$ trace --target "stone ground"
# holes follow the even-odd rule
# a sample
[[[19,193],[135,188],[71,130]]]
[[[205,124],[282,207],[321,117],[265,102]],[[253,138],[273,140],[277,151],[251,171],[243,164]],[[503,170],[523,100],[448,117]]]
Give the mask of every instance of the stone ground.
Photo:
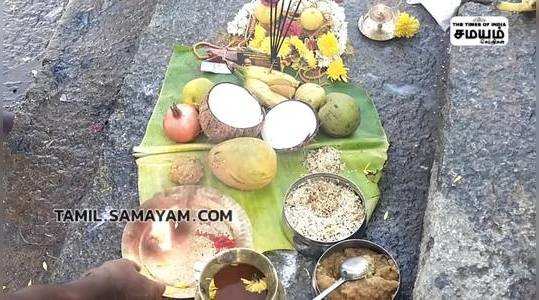
[[[0,60],[2,67],[0,74],[1,83],[0,90],[0,101],[12,106],[21,101],[24,97],[27,90],[40,66],[44,52],[54,32],[59,19],[62,15],[68,0],[59,0],[37,1],[21,0],[17,1],[0,1],[0,20],[2,20],[2,30],[0,34],[2,56]]]
[[[213,38],[245,1],[224,1],[208,0],[191,2],[146,0],[128,1],[72,0],[67,3],[58,1],[55,9],[63,11],[56,24],[49,22],[50,28],[57,27],[49,41],[44,42],[33,56],[43,63],[23,101],[9,94],[7,106],[13,106],[18,115],[17,124],[5,147],[7,197],[3,201],[0,216],[0,232],[7,241],[0,246],[2,251],[0,282],[9,291],[25,286],[30,279],[34,282],[59,282],[75,278],[87,268],[120,256],[121,224],[65,225],[50,222],[49,214],[53,207],[124,208],[137,205],[136,168],[130,153],[131,148],[139,143],[160,87],[172,47],[176,43],[192,44],[202,37]],[[423,255],[419,258],[424,212],[427,202],[432,163],[436,160],[438,174],[444,174],[463,165],[442,165],[443,158],[449,154],[469,162],[475,158],[457,156],[458,143],[435,156],[436,149],[459,136],[459,131],[444,131],[448,120],[463,118],[462,126],[475,130],[469,111],[444,112],[454,103],[445,98],[454,95],[456,103],[467,105],[468,91],[460,92],[456,88],[469,83],[464,81],[446,88],[446,72],[454,80],[464,80],[469,77],[456,75],[480,64],[469,64],[469,55],[458,56],[453,48],[449,56],[448,38],[421,7],[405,7],[422,21],[422,30],[414,39],[381,43],[369,41],[359,34],[354,23],[367,1],[346,1],[350,38],[358,54],[349,62],[352,81],[362,85],[372,95],[392,144],[382,186],[382,198],[366,237],[385,246],[397,257],[403,277],[400,298],[411,298],[419,260],[421,268],[416,295],[420,298],[441,295],[436,289],[429,291],[433,284],[440,287],[444,295],[457,295],[445,282],[451,282],[456,288],[467,289],[474,276],[459,281],[457,272],[441,274],[435,261],[445,259],[443,248],[436,248],[438,257],[427,250],[428,239],[423,238]],[[277,252],[270,255],[294,299],[307,299],[311,262],[291,252]],[[432,196],[438,189],[435,185],[431,192],[426,219],[425,236],[435,239],[434,247],[444,247],[435,231],[445,229],[439,219],[450,219],[451,213],[437,208],[436,199],[453,199],[455,191],[446,186],[438,198]],[[517,124],[521,106],[529,107],[529,91],[524,88],[518,101],[507,104],[515,113],[508,126]],[[514,155],[516,164],[524,164],[536,154],[522,141]],[[524,281],[534,275],[521,271],[519,263],[515,268],[504,266],[504,270],[516,271],[511,279]],[[525,37],[530,21],[519,21],[521,17],[514,17],[518,22],[514,37]],[[521,181],[524,195],[536,194],[529,187],[532,182],[526,172]],[[508,72],[519,75],[521,68],[532,75],[534,69],[524,61]],[[515,246],[522,250],[518,257],[524,259],[531,243],[523,241]],[[483,220],[494,215],[496,211],[478,203],[476,208],[485,209]],[[517,75],[502,87],[520,87],[514,81],[530,78]],[[489,143],[488,134],[498,132],[499,127],[491,126],[483,135],[482,140]],[[518,58],[531,54],[516,52],[517,47],[512,46],[507,49]],[[511,187],[508,182],[501,186],[500,193],[509,193]],[[503,231],[497,238],[502,242],[511,243]],[[492,163],[501,160],[499,155],[484,170],[495,170]],[[493,175],[485,171],[478,177],[485,180]],[[485,149],[493,151],[503,145],[488,145]],[[536,124],[534,114],[530,122],[522,130]],[[480,195],[471,192],[459,201]],[[525,159],[515,157],[520,151],[528,155]],[[508,223],[511,233],[520,229]],[[48,271],[42,269],[42,260],[47,262]],[[25,6],[25,1],[7,1]],[[37,211],[39,215],[22,214],[29,211]],[[483,112],[499,108],[485,106]],[[473,266],[459,272],[474,271]],[[424,274],[440,273],[436,278]],[[523,217],[523,226],[531,223]],[[474,136],[472,131],[461,136]],[[450,68],[449,59],[456,59]],[[21,33],[13,30],[12,37]],[[493,85],[492,91],[502,90]]]
[[[511,45],[506,47],[471,48],[467,49],[451,48],[449,73],[448,100],[443,109],[438,149],[432,174],[432,181],[426,214],[419,274],[414,292],[415,298],[482,298],[486,295],[496,299],[534,299],[536,295],[535,272],[536,268],[535,247],[536,154],[535,73],[536,37],[536,14],[518,14],[500,13],[490,6],[476,3],[467,3],[460,8],[459,14],[475,16],[502,15],[509,17],[509,37]]]
[[[64,242],[66,226],[54,222],[52,210],[56,208],[70,208],[78,207],[94,182],[104,172],[99,167],[106,138],[103,131],[114,108],[121,85],[137,49],[138,36],[146,26],[152,14],[155,2],[140,1],[69,1],[43,54],[42,66],[36,75],[35,81],[27,92],[24,100],[17,109],[16,125],[6,144],[2,168],[9,171],[3,179],[6,189],[0,213],[0,230],[5,241],[1,245],[3,271],[0,276],[0,281],[9,291],[24,286],[31,280],[35,282],[46,282],[53,270],[60,248]],[[47,271],[41,267],[44,260],[50,266]]]

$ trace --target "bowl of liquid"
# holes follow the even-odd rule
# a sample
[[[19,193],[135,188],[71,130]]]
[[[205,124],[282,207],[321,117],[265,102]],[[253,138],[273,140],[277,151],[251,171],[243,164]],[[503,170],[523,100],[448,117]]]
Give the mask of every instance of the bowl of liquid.
[[[195,300],[285,300],[286,298],[284,289],[278,278],[277,273],[274,267],[267,257],[253,250],[246,248],[234,248],[220,253],[207,263],[201,273],[198,283],[198,287]]]

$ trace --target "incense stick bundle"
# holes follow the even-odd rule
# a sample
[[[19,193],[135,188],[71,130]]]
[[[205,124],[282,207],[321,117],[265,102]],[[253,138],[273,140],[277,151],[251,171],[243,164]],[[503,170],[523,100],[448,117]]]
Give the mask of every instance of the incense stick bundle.
[[[276,0],[269,0],[270,10],[270,28],[269,32],[270,38],[270,59],[273,67],[278,61],[278,57],[280,50],[289,31],[292,21],[294,17],[297,13],[301,4],[301,0],[297,0],[296,6],[293,14],[290,15],[293,0],[289,0],[287,7],[285,12],[284,8],[285,4],[283,0],[280,1]],[[280,9],[278,8],[280,3]]]

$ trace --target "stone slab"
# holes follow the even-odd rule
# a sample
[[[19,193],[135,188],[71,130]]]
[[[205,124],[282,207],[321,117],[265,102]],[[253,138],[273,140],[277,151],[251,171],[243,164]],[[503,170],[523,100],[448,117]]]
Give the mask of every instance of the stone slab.
[[[8,171],[2,181],[7,189],[0,212],[0,233],[2,237],[0,262],[1,266],[0,283],[6,286],[5,292],[26,286],[31,279],[33,283],[46,282],[55,269],[62,261],[57,256],[65,237],[66,225],[55,221],[54,208],[74,208],[79,206],[95,180],[108,176],[98,168],[105,136],[103,130],[114,108],[122,82],[138,46],[138,35],[148,23],[153,11],[154,2],[146,0],[126,1],[83,1],[73,0],[68,3],[45,53],[34,82],[20,105],[14,108],[16,115],[15,127],[0,150],[2,168]],[[43,260],[49,266],[46,271],[42,266]],[[75,265],[72,260],[65,265]]]
[[[475,16],[501,15],[509,18],[509,45],[500,47],[451,47],[447,101],[444,105],[440,126],[439,149],[432,172],[429,200],[425,215],[419,272],[414,292],[414,299],[471,299],[484,298],[507,299],[536,299],[535,219],[536,179],[535,169],[536,155],[535,149],[536,138],[535,91],[536,19],[535,14],[515,14],[499,12],[494,6],[468,2],[460,8],[459,14]]]

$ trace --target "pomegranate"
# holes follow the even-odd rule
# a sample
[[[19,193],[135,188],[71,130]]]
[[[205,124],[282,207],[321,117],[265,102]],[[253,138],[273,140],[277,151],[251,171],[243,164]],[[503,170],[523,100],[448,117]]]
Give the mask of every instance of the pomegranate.
[[[176,142],[183,143],[191,142],[199,135],[201,130],[199,122],[198,113],[194,106],[187,104],[178,104],[172,106],[166,113],[163,120],[163,126],[165,134],[168,138]]]

